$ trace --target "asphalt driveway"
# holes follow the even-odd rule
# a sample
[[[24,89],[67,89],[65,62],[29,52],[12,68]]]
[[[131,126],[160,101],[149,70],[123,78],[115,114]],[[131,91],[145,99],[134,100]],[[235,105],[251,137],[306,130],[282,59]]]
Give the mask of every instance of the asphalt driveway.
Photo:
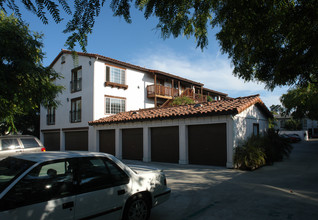
[[[290,157],[282,162],[275,163],[273,166],[267,166],[252,172],[247,172],[217,167],[155,163],[139,163],[164,169],[168,180],[168,184],[172,191],[171,199],[163,205],[153,208],[150,220],[205,219],[318,219],[318,140],[294,144],[294,149]]]

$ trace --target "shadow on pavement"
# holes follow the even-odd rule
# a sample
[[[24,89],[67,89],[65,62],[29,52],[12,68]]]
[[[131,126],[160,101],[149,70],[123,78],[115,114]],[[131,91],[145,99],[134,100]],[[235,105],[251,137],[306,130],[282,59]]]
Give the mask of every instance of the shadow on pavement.
[[[293,144],[294,148],[289,158],[287,158],[282,162],[278,162],[271,166],[266,166],[252,172],[241,171],[219,167],[207,166],[183,165],[159,163],[149,163],[126,161],[126,163],[134,163],[152,166],[164,170],[168,180],[168,185],[172,190],[172,194],[170,200],[152,210],[150,220],[169,219],[242,219],[318,219],[318,140],[311,140]]]

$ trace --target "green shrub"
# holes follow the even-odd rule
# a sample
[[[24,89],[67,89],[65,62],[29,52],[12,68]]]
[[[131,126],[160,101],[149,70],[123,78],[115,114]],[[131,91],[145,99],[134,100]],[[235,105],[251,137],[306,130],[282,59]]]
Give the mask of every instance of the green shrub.
[[[281,137],[276,133],[274,129],[269,129],[264,135],[254,136],[249,137],[246,141],[235,149],[234,160],[235,167],[239,169],[248,170],[253,170],[266,164],[269,165],[275,162],[283,160],[283,158],[289,156],[292,150],[291,144],[287,142],[287,140]]]
[[[284,157],[289,157],[290,154],[292,150],[292,147],[290,143],[285,139],[281,137],[277,134],[274,129],[269,129],[265,134],[263,138],[264,140],[262,146],[264,153],[265,151],[266,157],[266,163],[269,164],[273,164],[273,163],[278,161],[282,161]]]
[[[207,101],[210,102],[214,101],[212,97],[211,96],[207,96]]]
[[[189,104],[193,104],[195,103],[193,99],[192,99],[188,97],[184,96],[182,97],[178,97],[174,98],[174,99],[171,104],[171,106],[185,105]]]
[[[253,170],[265,165],[266,161],[266,156],[261,147],[260,146],[260,141],[261,143],[260,137],[256,136],[251,136],[251,137],[240,146],[239,146],[235,149],[234,160],[235,167],[239,169],[246,170]]]

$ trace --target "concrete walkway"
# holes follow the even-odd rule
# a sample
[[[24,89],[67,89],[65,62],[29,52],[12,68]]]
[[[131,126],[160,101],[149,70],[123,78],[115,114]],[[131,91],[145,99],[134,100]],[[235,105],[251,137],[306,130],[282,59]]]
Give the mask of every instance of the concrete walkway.
[[[172,194],[169,201],[153,209],[150,220],[170,220],[226,219],[318,219],[318,140],[294,144],[294,149],[290,157],[282,162],[278,162],[271,166],[267,166],[252,172],[246,172],[217,167],[169,164],[159,163],[146,163],[145,165],[154,166],[165,170],[168,180],[168,184],[172,189]]]

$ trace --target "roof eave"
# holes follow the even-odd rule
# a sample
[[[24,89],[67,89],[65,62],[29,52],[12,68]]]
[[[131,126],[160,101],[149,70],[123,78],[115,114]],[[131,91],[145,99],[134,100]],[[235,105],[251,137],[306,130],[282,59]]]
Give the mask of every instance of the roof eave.
[[[100,55],[96,54],[87,53],[72,51],[62,49],[55,59],[54,59],[50,65],[50,68],[52,68],[58,60],[63,54],[69,54],[76,53],[79,55],[89,57],[97,58],[108,63],[113,64],[119,65],[127,68],[148,73],[153,73],[163,75],[167,77],[168,77],[180,80],[194,85],[203,86],[204,84],[197,82],[175,75],[161,71],[149,69],[125,62],[114,59]]]
[[[89,126],[105,125],[114,124],[128,123],[132,122],[133,123],[137,122],[152,121],[180,119],[183,119],[197,117],[209,117],[225,115],[234,115],[238,114],[237,110],[235,109],[233,110],[223,111],[211,112],[198,114],[200,113],[194,114],[190,114],[173,116],[163,117],[149,118],[145,118],[130,120],[123,120],[108,122],[109,121],[101,122],[97,122],[91,121],[93,122],[88,122]]]

